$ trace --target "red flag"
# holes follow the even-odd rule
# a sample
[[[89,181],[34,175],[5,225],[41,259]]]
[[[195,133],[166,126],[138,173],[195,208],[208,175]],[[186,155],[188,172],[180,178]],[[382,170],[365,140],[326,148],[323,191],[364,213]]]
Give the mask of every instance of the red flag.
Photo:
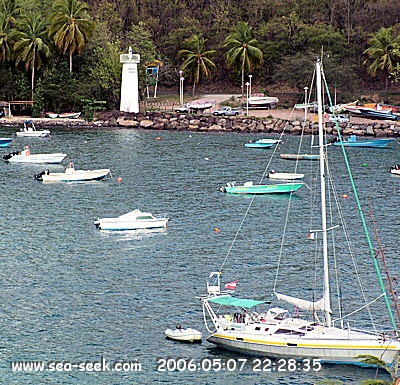
[[[226,284],[225,284],[224,288],[227,289],[231,290],[235,290],[238,282],[238,280],[237,280],[230,282]]]

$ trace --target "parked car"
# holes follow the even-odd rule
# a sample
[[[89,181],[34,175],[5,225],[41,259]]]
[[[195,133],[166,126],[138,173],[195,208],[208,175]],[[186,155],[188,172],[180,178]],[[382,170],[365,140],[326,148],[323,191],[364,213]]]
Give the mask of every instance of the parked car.
[[[329,117],[329,121],[331,122],[335,122],[337,120],[338,123],[349,123],[350,121],[350,117],[347,115],[340,114],[338,115],[330,115]]]
[[[189,105],[187,104],[185,104],[181,106],[175,108],[175,112],[190,112],[189,109]]]
[[[241,108],[233,108],[229,106],[223,106],[218,110],[213,112],[213,115],[218,116],[237,116],[243,113]]]

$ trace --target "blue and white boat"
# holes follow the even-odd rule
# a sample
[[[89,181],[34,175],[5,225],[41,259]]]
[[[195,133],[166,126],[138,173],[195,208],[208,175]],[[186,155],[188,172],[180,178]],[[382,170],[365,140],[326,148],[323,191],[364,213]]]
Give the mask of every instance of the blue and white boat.
[[[357,139],[356,135],[352,135],[346,140],[341,142],[336,140],[333,144],[336,146],[341,146],[343,143],[343,146],[348,147],[363,147],[384,148],[395,140],[392,138],[368,139],[364,139],[358,140]]]
[[[14,138],[0,138],[0,147],[8,147],[10,143],[13,139]]]
[[[245,147],[250,148],[269,148],[273,146],[274,144],[279,143],[282,141],[278,139],[263,138],[265,139],[260,139],[253,142],[254,141],[251,141],[247,143],[245,143]]]

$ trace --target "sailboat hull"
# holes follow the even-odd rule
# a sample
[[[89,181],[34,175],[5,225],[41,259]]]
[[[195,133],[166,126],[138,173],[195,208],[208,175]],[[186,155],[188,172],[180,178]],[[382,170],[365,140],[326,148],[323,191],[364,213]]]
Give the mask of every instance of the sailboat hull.
[[[379,340],[371,337],[371,339],[361,338],[356,339],[342,338],[326,338],[322,336],[320,339],[299,337],[300,338],[271,336],[257,336],[252,333],[238,333],[237,331],[233,334],[224,331],[216,333],[207,338],[207,341],[225,349],[249,355],[258,356],[264,356],[277,359],[282,358],[288,359],[291,358],[298,360],[305,359],[318,359],[325,363],[338,364],[353,364],[365,366],[357,357],[361,355],[367,355],[376,357],[382,360],[389,366],[395,361],[397,351],[400,346],[398,342],[391,340]]]

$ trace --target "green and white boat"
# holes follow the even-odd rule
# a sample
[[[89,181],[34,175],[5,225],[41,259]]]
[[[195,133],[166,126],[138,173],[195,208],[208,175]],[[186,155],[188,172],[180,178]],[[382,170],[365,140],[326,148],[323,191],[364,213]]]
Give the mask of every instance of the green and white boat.
[[[221,191],[231,194],[285,194],[294,192],[301,188],[305,184],[301,182],[297,183],[288,183],[266,184],[260,184],[256,185],[251,182],[246,182],[242,185],[238,185],[234,182],[228,182],[225,186],[221,188]]]

